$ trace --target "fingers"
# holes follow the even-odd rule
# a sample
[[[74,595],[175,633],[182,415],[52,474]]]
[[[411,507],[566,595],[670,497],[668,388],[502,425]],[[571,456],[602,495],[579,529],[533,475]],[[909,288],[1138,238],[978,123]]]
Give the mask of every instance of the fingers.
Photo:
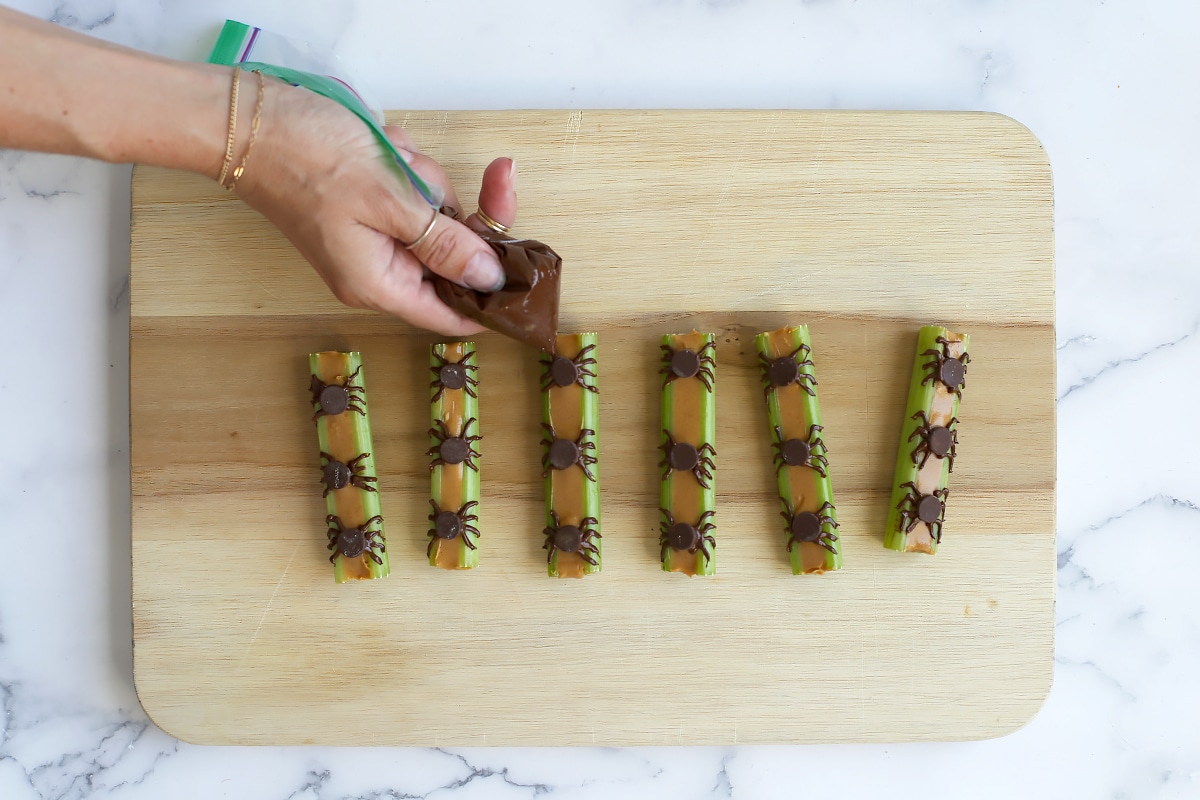
[[[516,179],[516,163],[510,158],[498,158],[491,162],[484,172],[479,198],[479,207],[496,222],[509,228],[515,224],[517,212]],[[481,232],[489,229],[473,213],[466,221],[471,228]]]
[[[463,336],[474,334],[484,330],[483,326],[457,313],[444,304],[437,295],[431,282],[425,278],[422,266],[398,243],[392,260],[372,294],[370,306],[376,310],[395,315],[415,325],[444,335]]]
[[[394,145],[399,148],[415,154],[421,152],[415,144],[409,136],[404,128],[400,126],[385,125],[384,128],[385,133]]]
[[[435,184],[442,188],[444,196],[444,205],[450,206],[460,213],[462,209],[453,186],[442,168],[437,162],[418,151],[401,148],[400,153],[405,162],[424,180],[428,183]],[[399,148],[399,143],[389,134],[393,141]],[[412,140],[408,140],[410,145]]]
[[[405,243],[420,241],[410,252],[433,272],[447,279],[481,292],[496,292],[504,286],[505,275],[492,249],[465,225],[444,215],[432,216],[427,206],[404,203],[388,215],[391,229],[386,232]],[[493,198],[485,208],[490,215],[494,211],[501,217],[492,217],[507,226],[515,220],[516,202],[514,183],[515,167],[510,159],[497,159],[485,171],[481,200],[486,196]],[[392,126],[384,129],[407,162],[424,180],[441,186],[445,193],[445,204],[455,210],[461,218],[462,207],[444,171],[436,161],[416,151],[414,143],[401,128]]]
[[[443,214],[437,214],[432,228],[428,234],[411,252],[433,272],[457,283],[482,292],[496,292],[504,286],[505,275],[493,250],[473,232],[461,223]]]

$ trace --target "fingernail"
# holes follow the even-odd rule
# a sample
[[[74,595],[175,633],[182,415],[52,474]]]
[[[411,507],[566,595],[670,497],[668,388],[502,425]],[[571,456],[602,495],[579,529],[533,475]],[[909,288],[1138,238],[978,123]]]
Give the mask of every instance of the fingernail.
[[[466,285],[481,292],[494,292],[503,288],[505,281],[505,275],[497,259],[491,253],[477,252],[469,261],[463,273],[463,280]]]
[[[509,179],[514,189],[515,189],[517,173],[517,165],[514,159],[510,159]]]
[[[397,147],[396,150],[402,160],[407,164],[411,166],[416,156],[411,152],[400,147]]]

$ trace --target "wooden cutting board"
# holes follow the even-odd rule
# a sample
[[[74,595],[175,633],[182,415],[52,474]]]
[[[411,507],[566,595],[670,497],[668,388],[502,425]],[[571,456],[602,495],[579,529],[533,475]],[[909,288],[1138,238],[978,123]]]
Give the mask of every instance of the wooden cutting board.
[[[139,168],[133,184],[131,368],[134,650],[137,691],[152,719],[183,740],[213,744],[610,745],[776,743],[973,739],[1003,735],[1031,720],[1048,692],[1053,668],[1055,407],[1052,187],[1046,153],[1028,130],[1003,116],[967,113],[535,112],[413,113],[395,117],[451,175],[470,210],[484,164],[495,154],[512,154],[521,168],[519,232],[546,240],[564,256],[562,328],[599,330],[604,572],[580,582],[545,577],[535,353],[491,334],[478,337],[483,445],[482,560],[472,574],[427,567],[427,347],[435,338],[394,320],[344,309],[270,224],[204,179]],[[783,544],[752,335],[800,321],[811,326],[845,558],[845,570],[820,576],[791,576]],[[661,573],[657,540],[658,345],[660,334],[695,328],[718,331],[718,573],[710,580]],[[335,586],[327,555],[305,358],[322,348],[362,350],[393,574],[382,581]],[[886,551],[880,544],[917,328],[934,321],[972,334],[972,355],[944,542],[935,557]]]

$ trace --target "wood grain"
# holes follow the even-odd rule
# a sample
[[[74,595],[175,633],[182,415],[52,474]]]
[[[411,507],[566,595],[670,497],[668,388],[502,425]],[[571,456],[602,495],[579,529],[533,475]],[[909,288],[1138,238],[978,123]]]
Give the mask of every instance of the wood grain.
[[[491,154],[512,154],[521,166],[520,231],[545,239],[565,257],[562,329],[600,331],[604,571],[580,581],[551,580],[545,574],[536,354],[496,335],[478,336],[482,428],[482,566],[464,575],[426,565],[428,344],[436,339],[395,320],[343,309],[270,224],[204,179],[138,168],[133,185],[131,375],[135,677],[142,704],[159,726],[187,741],[217,744],[621,745],[977,739],[1010,732],[1033,717],[1050,686],[1053,641],[1055,464],[1052,188],[1047,156],[1029,131],[1003,116],[958,113],[586,112],[413,113],[397,118],[469,198]],[[657,539],[658,343],[663,332],[718,331],[718,573],[691,579],[660,572]],[[842,572],[792,577],[782,546],[765,411],[755,365],[754,333],[804,321],[810,325],[845,558]],[[309,351],[362,350],[393,576],[339,587],[330,574],[306,386]],[[935,557],[884,551],[882,529],[918,326],[935,322],[972,334],[972,356],[943,545]]]

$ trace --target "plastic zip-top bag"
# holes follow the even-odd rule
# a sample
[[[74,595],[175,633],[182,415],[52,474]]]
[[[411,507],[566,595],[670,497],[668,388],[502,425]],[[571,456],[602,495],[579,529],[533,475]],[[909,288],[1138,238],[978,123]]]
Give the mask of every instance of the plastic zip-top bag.
[[[403,159],[383,129],[382,113],[368,104],[342,73],[340,62],[333,56],[315,53],[309,45],[232,20],[227,20],[209,56],[208,63],[241,67],[245,70],[258,72],[314,92],[339,103],[357,115],[372,131],[404,176],[425,201],[436,209],[442,205],[445,196],[440,186],[427,184]]]

